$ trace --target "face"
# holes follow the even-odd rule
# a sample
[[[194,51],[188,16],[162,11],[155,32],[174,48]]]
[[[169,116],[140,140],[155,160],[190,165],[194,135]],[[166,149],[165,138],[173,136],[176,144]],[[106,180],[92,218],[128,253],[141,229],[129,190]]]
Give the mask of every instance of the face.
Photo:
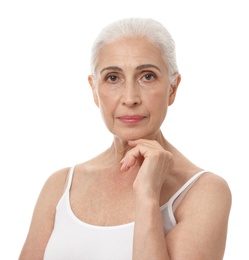
[[[159,49],[143,38],[124,38],[111,43],[102,48],[99,54],[95,75],[89,77],[89,82],[92,88],[95,103],[99,107],[104,121],[108,129],[117,137],[125,141],[138,139],[140,138],[155,139],[165,118],[167,112],[168,106],[172,104],[174,100],[179,81],[173,86],[170,84],[166,65],[163,61],[161,53]]]

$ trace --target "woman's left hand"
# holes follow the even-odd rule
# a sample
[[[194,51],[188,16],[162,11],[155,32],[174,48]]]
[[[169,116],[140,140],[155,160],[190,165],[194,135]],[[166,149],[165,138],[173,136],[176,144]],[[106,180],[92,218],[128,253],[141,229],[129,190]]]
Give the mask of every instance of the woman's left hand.
[[[139,139],[137,140],[128,142],[132,148],[129,150],[121,161],[121,171],[127,171],[137,163],[140,167],[136,178],[134,182],[133,187],[136,193],[140,193],[150,195],[155,195],[159,199],[161,188],[164,182],[168,172],[172,169],[173,165],[173,158],[172,154],[164,149],[158,142],[154,140]]]

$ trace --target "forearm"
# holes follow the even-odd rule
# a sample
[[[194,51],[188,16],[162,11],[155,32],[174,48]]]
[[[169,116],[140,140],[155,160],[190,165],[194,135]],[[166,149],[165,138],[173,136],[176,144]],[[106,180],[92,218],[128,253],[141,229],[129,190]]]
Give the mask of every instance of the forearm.
[[[135,224],[134,231],[133,254],[133,260],[142,260],[140,259],[147,260],[170,260],[167,250],[165,240],[162,217],[159,205],[157,201],[152,199],[144,199],[136,202],[136,207]]]

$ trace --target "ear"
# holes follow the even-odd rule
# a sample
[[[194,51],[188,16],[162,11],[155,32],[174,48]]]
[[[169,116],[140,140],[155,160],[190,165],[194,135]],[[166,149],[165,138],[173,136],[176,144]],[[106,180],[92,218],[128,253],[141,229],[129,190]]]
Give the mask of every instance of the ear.
[[[96,91],[95,81],[92,75],[89,75],[88,77],[88,81],[91,87],[94,100],[95,104],[99,107],[98,97]]]
[[[170,86],[169,95],[169,106],[173,104],[175,99],[177,90],[179,85],[181,81],[181,76],[182,75],[178,74],[176,76],[175,82],[174,84]]]

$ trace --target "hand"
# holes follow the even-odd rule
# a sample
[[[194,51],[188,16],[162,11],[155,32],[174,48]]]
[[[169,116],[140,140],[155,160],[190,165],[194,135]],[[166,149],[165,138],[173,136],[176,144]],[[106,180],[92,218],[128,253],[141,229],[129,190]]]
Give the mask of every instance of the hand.
[[[157,141],[152,140],[140,139],[133,141],[129,141],[128,143],[132,148],[129,150],[121,161],[121,171],[126,171],[132,167],[137,163],[140,167],[136,178],[133,184],[134,189],[136,193],[140,193],[144,194],[157,196],[159,200],[161,188],[164,182],[168,172],[172,169],[173,165],[173,158],[172,154],[164,149]]]

